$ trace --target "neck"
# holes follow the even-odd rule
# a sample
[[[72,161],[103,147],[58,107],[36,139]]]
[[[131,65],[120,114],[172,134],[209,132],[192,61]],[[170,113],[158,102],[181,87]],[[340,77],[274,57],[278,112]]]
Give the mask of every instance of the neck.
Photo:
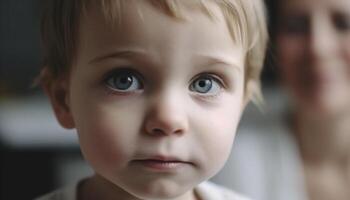
[[[350,163],[350,112],[340,115],[326,115],[318,113],[297,112],[295,116],[294,123],[296,130],[296,137],[300,147],[302,157],[305,162],[317,164],[323,163],[346,164]]]

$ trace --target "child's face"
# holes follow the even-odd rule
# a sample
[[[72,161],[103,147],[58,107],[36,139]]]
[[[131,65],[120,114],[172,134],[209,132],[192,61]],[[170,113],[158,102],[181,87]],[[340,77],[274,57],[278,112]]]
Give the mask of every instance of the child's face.
[[[213,5],[216,17],[213,21],[200,11],[188,11],[189,21],[179,21],[163,14],[143,1],[139,1],[136,6],[131,0],[121,14],[121,24],[111,27],[96,10],[89,10],[88,16],[82,19],[80,26],[80,39],[76,62],[71,72],[67,102],[74,125],[77,129],[83,154],[96,173],[132,195],[142,198],[168,198],[184,194],[198,184],[214,175],[224,164],[229,155],[241,113],[246,102],[244,95],[244,50],[235,44],[230,36],[226,23],[219,9]]]

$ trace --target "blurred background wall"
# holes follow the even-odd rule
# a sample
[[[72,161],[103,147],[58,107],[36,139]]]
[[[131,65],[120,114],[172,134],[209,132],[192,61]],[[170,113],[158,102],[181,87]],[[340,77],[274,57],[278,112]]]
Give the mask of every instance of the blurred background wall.
[[[40,0],[30,0],[26,1],[14,0],[1,0],[0,3],[0,69],[0,76],[2,95],[26,95],[33,94],[33,90],[29,88],[33,78],[38,72],[40,61],[39,30],[40,4]]]
[[[45,193],[59,186],[64,185],[81,177],[91,173],[89,169],[82,160],[77,144],[77,140],[75,134],[59,127],[52,114],[51,109],[46,99],[38,87],[32,87],[33,81],[39,72],[41,63],[40,40],[39,30],[40,26],[41,0],[0,0],[0,157],[1,161],[0,168],[0,199],[32,199],[37,196]]]

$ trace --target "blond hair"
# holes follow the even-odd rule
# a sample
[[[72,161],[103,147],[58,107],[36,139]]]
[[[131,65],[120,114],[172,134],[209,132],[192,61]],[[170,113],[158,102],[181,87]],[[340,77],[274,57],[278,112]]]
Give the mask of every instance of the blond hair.
[[[249,86],[250,91],[252,95],[252,100],[256,103],[262,102],[260,87],[260,76],[265,55],[267,37],[267,31],[264,5],[263,0],[164,0],[143,0],[147,1],[160,11],[168,15],[177,19],[186,19],[186,15],[183,9],[190,5],[200,9],[210,17],[213,17],[209,8],[209,3],[214,3],[218,5],[224,16],[232,37],[234,41],[240,43],[246,52],[245,69],[245,83],[252,79],[254,84]],[[120,14],[124,3],[131,0],[99,0],[95,1],[87,0],[47,0],[42,21],[42,40],[44,56],[44,71],[39,78],[40,84],[51,84],[51,82],[68,74],[76,55],[79,20],[82,15],[89,7],[93,3],[98,6],[108,21],[113,22],[120,20]],[[247,84],[245,84],[245,90],[247,90]]]

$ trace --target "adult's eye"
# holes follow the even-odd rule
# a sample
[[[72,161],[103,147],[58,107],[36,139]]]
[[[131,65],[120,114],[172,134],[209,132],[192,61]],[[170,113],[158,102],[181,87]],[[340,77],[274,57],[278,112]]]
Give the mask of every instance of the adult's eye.
[[[207,76],[201,76],[196,79],[191,83],[190,88],[191,91],[204,95],[216,95],[221,92],[222,87],[222,83],[221,85],[220,81],[213,77],[209,76],[205,75]]]
[[[107,86],[113,90],[120,92],[130,92],[142,89],[142,83],[139,77],[136,73],[129,71],[119,71],[113,73],[107,77],[106,82]]]
[[[304,16],[288,16],[290,17],[286,17],[282,20],[279,23],[280,30],[284,32],[285,33],[293,35],[298,35],[305,34],[309,33],[310,29],[310,22],[308,17]]]
[[[333,19],[335,28],[339,31],[346,32],[350,30],[350,18],[347,16],[339,14],[338,14],[333,17]]]

